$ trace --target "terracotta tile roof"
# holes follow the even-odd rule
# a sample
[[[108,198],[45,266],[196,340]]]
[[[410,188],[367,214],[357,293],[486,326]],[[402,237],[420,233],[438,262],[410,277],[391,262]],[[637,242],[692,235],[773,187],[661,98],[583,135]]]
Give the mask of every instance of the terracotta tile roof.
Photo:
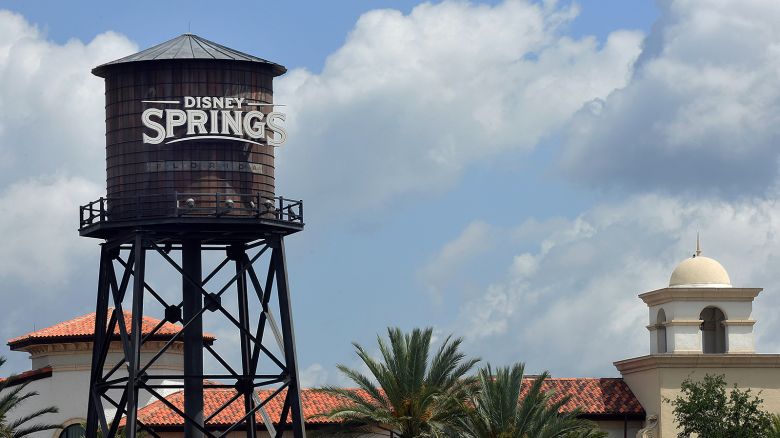
[[[644,418],[645,413],[641,405],[621,378],[573,378],[571,379],[549,379],[545,382],[544,389],[555,393],[554,400],[567,395],[573,397],[560,411],[569,412],[579,406],[584,417],[625,417]],[[303,389],[301,395],[303,406],[307,419],[307,424],[316,425],[333,424],[333,421],[322,418],[311,418],[317,414],[327,412],[343,402],[336,397],[310,389]],[[180,417],[159,400],[139,410],[138,419],[151,427],[181,427],[183,423]],[[208,418],[219,407],[237,393],[232,389],[206,388],[204,398],[204,417]],[[243,398],[238,398],[207,424],[213,426],[222,426],[236,422],[243,416]],[[283,397],[277,397],[266,405],[269,415],[273,418],[279,418],[281,413]],[[183,392],[176,392],[166,399],[179,409],[183,409]],[[266,390],[258,392],[260,399],[264,400],[273,391]],[[262,427],[262,419],[258,413],[257,418],[259,427]],[[525,379],[524,388],[530,385],[531,379]]]
[[[138,419],[145,424],[153,427],[182,426],[182,419],[173,411],[159,400],[139,410]],[[304,411],[311,416],[319,412],[324,412],[339,404],[340,400],[335,397],[305,388],[302,392],[302,402]],[[216,388],[207,388],[204,392],[204,418],[211,416],[217,409],[236,395],[236,391],[232,389]],[[244,414],[243,397],[235,400],[225,409],[207,423],[211,426],[222,426],[231,425],[240,419]],[[265,406],[267,411],[271,418],[280,418],[282,407],[286,390],[284,390]],[[177,392],[165,398],[179,409],[183,409],[183,392]],[[311,418],[307,420],[307,424],[331,424],[335,422],[321,418]],[[274,392],[270,390],[262,390],[258,392],[260,400],[264,400]],[[256,417],[258,424],[262,425],[261,415],[257,412]]]
[[[12,386],[17,385],[24,383],[49,377],[52,375],[52,368],[47,366],[42,368],[26,371],[22,373],[5,378],[0,378],[0,384],[4,383],[8,386]]]
[[[645,416],[645,411],[628,386],[621,378],[551,378],[544,381],[543,390],[554,392],[553,401],[557,401],[566,396],[571,397],[561,410],[562,412],[571,411],[579,406],[584,416],[619,416],[628,415]],[[524,389],[530,385],[531,380],[527,378],[524,382]]]
[[[95,317],[96,313],[92,312],[61,323],[8,340],[7,344],[13,350],[19,350],[31,345],[49,344],[59,342],[84,341],[91,341],[94,336]],[[181,330],[181,326],[166,322],[155,334],[156,339],[169,339]],[[144,316],[142,324],[142,334],[148,334],[162,321],[155,318]],[[131,313],[126,311],[124,313],[127,328],[130,332]],[[203,338],[213,342],[215,337],[207,333]],[[119,327],[117,326],[114,331],[115,337],[119,340]],[[109,309],[109,319],[111,313],[114,309]]]

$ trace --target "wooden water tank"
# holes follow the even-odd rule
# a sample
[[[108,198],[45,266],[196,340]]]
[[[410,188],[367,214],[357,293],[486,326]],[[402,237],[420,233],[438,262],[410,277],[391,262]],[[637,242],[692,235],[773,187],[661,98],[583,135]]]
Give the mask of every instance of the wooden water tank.
[[[272,79],[286,72],[284,66],[233,50],[191,34],[186,34],[138,53],[96,67],[92,73],[105,79],[107,203],[109,220],[131,220],[135,218],[170,217],[185,208],[210,214],[214,211],[230,211],[239,216],[256,205],[274,199],[274,146],[269,144],[269,138],[276,138],[266,117],[274,111]],[[154,129],[165,128],[165,138]]]

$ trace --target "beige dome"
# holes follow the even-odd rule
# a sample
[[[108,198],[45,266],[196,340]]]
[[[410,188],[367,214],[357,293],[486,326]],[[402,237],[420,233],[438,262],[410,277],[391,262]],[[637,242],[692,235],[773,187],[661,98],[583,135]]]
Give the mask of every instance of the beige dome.
[[[731,287],[730,279],[728,273],[719,262],[711,258],[700,256],[694,256],[683,261],[676,267],[671,275],[669,286],[672,287]]]

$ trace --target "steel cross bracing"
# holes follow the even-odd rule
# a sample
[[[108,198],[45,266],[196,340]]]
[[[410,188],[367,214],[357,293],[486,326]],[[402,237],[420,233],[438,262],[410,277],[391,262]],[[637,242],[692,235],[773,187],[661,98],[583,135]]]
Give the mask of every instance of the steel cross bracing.
[[[251,438],[256,436],[258,414],[271,436],[281,437],[288,424],[295,438],[305,438],[285,257],[283,236],[273,234],[251,243],[239,242],[205,246],[194,240],[172,243],[167,237],[138,231],[102,244],[101,253],[86,437],[96,437],[101,430],[103,437],[114,438],[122,422],[128,438],[143,430],[151,437],[160,437],[155,430],[138,418],[139,395],[158,400],[182,419],[185,426],[185,437],[223,437],[235,430],[242,430]],[[224,317],[239,332],[241,367],[233,366],[208,343],[203,341],[202,316],[208,312]],[[182,300],[175,304],[165,300],[147,281],[147,254],[157,254],[180,275],[182,282]],[[184,344],[184,374],[161,373],[154,367],[170,348],[179,343]],[[204,417],[203,388],[232,388],[236,391],[226,402]],[[156,301],[164,308],[164,319],[144,335],[142,328],[145,297]],[[201,272],[201,251],[224,251],[224,259],[205,278]],[[211,420],[236,403],[241,403],[243,416],[232,424],[213,425]],[[203,351],[208,352],[225,371],[217,374],[203,372]],[[184,389],[184,407],[174,406],[160,391],[173,389]],[[284,397],[279,418],[272,418],[265,405],[278,397]],[[232,263],[234,271],[222,286],[212,288],[210,283]],[[167,323],[181,323],[181,331],[163,338],[156,333]],[[235,291],[237,316],[233,315],[222,303],[228,291]],[[156,340],[161,347],[148,358],[141,356],[142,348],[151,340]],[[267,270],[262,282],[256,268],[260,260],[267,261]],[[123,303],[130,301],[133,318],[128,328]],[[257,373],[260,363],[270,364],[279,372]],[[274,291],[280,316],[278,322],[271,308]],[[266,346],[270,341],[278,346],[279,357]],[[250,304],[254,299],[258,315],[252,315]],[[257,391],[264,388],[269,390],[262,399]],[[171,256],[181,252],[181,264]],[[107,415],[106,408],[114,410],[113,415]]]

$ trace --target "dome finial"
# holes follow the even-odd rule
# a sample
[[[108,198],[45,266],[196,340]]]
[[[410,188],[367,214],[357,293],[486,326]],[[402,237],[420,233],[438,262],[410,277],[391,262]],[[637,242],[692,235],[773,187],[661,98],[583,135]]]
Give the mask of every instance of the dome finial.
[[[697,230],[696,247],[695,255],[694,257],[700,256],[702,252],[701,249],[700,244],[700,240],[699,233]]]

